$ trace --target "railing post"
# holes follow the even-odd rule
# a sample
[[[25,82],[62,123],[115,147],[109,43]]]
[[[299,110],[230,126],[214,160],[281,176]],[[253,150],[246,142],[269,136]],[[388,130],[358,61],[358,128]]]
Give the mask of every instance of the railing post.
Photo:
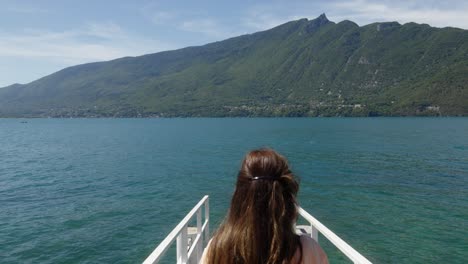
[[[164,254],[169,248],[173,241],[177,240],[176,262],[179,264],[185,264],[189,263],[193,264],[197,262],[197,258],[201,258],[204,246],[203,244],[203,240],[208,241],[209,237],[208,222],[209,218],[208,195],[205,195],[190,211],[183,219],[153,251],[143,262],[145,264],[155,264],[159,262]],[[194,218],[196,214],[197,221],[197,235],[190,244],[190,249],[188,245],[188,225]],[[203,212],[202,214],[203,206],[205,206],[205,216],[206,220],[202,223]],[[193,246],[197,244],[197,248]],[[190,254],[190,259],[187,258]]]
[[[298,211],[301,216],[310,223],[311,229],[311,237],[316,240],[318,240],[318,234],[319,232],[342,252],[346,256],[354,263],[361,264],[373,264],[353,248],[334,233],[324,225],[302,208],[298,206]]]
[[[188,241],[187,234],[187,225],[185,225],[182,229],[180,234],[177,237],[177,264],[186,264],[187,262],[187,253],[188,249],[187,246]]]
[[[314,239],[318,244],[318,230],[311,222],[311,235],[312,239]]]
[[[200,260],[202,255],[203,245],[203,238],[201,233],[202,225],[202,208],[198,208],[200,209],[197,212],[197,236],[200,236],[200,239],[196,246],[197,254],[197,264]]]
[[[206,227],[204,232],[205,232],[204,244],[206,247],[208,243],[210,238],[209,225],[209,218],[210,220],[209,213],[209,198],[207,198],[205,202],[205,215]]]

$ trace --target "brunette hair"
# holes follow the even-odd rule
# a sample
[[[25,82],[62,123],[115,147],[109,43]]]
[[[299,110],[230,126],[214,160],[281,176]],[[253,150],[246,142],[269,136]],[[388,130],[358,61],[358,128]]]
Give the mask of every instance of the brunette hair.
[[[236,187],[227,216],[215,234],[209,246],[206,263],[213,264],[221,263],[226,264],[240,263],[245,264],[269,264],[290,263],[297,249],[301,249],[299,236],[295,234],[294,225],[298,215],[296,197],[299,187],[298,181],[290,170],[286,159],[272,149],[259,149],[248,152],[243,161],[237,179]]]

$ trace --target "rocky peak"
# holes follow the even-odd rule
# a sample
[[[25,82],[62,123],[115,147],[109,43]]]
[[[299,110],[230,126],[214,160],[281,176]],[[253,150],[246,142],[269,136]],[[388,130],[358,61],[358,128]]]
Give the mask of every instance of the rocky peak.
[[[315,19],[309,21],[309,23],[307,26],[306,31],[309,33],[316,31],[318,28],[326,24],[331,23],[323,12],[320,16]]]
[[[320,21],[324,23],[329,22],[328,18],[327,18],[325,13],[322,13],[320,16],[315,19],[316,20]]]

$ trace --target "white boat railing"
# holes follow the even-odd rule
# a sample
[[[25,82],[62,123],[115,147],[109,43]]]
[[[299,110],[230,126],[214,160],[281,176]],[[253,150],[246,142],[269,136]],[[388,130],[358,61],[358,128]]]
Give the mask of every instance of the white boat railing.
[[[142,264],[149,264],[158,263],[170,246],[174,240],[177,240],[177,264],[198,263],[200,260],[203,252],[204,246],[209,240],[209,198],[206,194],[198,203],[155,249]],[[196,237],[189,242],[188,233],[189,228],[188,224],[194,217],[196,213]],[[202,223],[202,210],[204,204],[205,214],[204,220]]]
[[[345,255],[353,262],[359,264],[370,264],[372,263],[368,260],[348,244],[340,238],[324,225],[301,207],[298,207],[298,212],[303,218],[309,222],[311,230],[311,237],[318,242],[318,234],[319,232],[329,240],[333,244]]]
[[[177,240],[177,252],[176,254],[177,264],[199,263],[203,252],[204,246],[209,242],[209,198],[206,194],[198,203],[157,247],[142,264],[151,264],[158,263],[164,254],[168,249],[174,240]],[[301,207],[298,207],[298,212],[310,225],[310,234],[312,238],[318,242],[318,236],[319,232],[333,244],[346,256],[355,263],[360,264],[373,264],[335,234]],[[189,239],[189,229],[188,224],[194,217],[196,213],[196,220],[197,226],[190,233],[196,237]],[[205,211],[205,218],[202,223],[202,214],[203,204]]]

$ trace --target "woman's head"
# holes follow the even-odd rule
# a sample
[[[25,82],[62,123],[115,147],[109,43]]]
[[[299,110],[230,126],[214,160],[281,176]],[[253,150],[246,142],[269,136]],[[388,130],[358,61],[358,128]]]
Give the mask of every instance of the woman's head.
[[[296,197],[299,187],[298,182],[291,172],[286,159],[272,149],[261,149],[251,151],[245,156],[238,174],[236,189],[233,196],[230,210],[230,214],[236,214],[231,216],[235,221],[237,217],[244,215],[246,210],[251,210],[251,215],[256,217],[255,222],[263,224],[277,220],[283,221],[283,223],[292,224],[297,215],[296,202]],[[269,219],[265,218],[268,214]]]
[[[213,238],[208,256],[209,263],[289,263],[294,254],[299,242],[294,230],[294,224],[297,217],[296,198],[299,187],[297,180],[290,170],[286,159],[272,149],[260,149],[249,152],[245,157],[239,171],[235,190],[227,217]]]

